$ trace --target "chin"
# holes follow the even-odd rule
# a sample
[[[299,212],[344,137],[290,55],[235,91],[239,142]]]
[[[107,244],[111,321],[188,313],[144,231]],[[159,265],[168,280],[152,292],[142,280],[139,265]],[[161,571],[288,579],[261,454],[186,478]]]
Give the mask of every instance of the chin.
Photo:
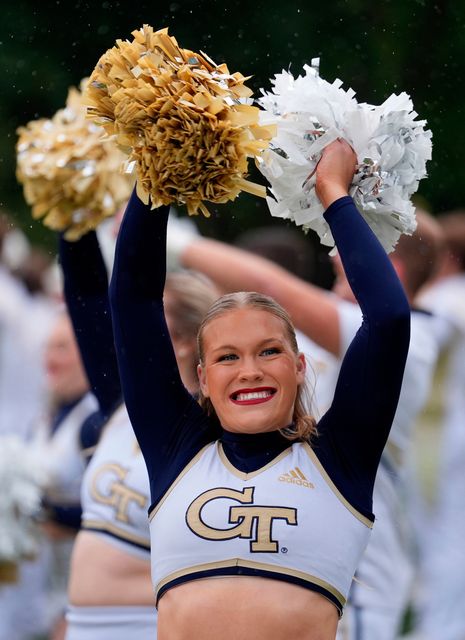
[[[243,433],[263,433],[277,431],[289,425],[292,420],[292,412],[288,420],[285,419],[286,411],[280,411],[278,416],[277,411],[269,410],[273,407],[267,407],[262,404],[254,407],[242,407],[235,411],[226,411],[222,420],[220,416],[220,422],[225,429],[232,432]]]
[[[246,433],[253,434],[264,433],[268,432],[277,431],[284,427],[274,426],[270,427],[270,423],[268,421],[266,424],[260,423],[254,423],[253,421],[249,421],[246,423],[236,423],[235,425],[228,427],[224,427],[226,430],[237,433]]]

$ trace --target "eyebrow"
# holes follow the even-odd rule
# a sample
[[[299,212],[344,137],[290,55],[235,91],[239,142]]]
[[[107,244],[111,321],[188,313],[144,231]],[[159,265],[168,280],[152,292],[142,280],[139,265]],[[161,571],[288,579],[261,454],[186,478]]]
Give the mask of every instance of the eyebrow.
[[[277,342],[281,345],[285,343],[282,339],[275,337],[271,338],[267,338],[258,343],[257,346],[260,347],[264,346],[268,343]],[[226,344],[215,348],[211,348],[211,352],[215,352],[227,350],[236,350],[238,349],[237,345],[232,345]]]

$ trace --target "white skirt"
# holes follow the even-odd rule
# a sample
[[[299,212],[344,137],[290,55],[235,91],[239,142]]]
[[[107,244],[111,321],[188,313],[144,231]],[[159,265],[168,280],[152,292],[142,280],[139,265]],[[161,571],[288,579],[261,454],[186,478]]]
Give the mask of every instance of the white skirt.
[[[138,607],[134,606],[110,607],[77,607],[69,605],[66,613],[67,627],[65,640],[156,640],[157,622],[157,613],[155,607]]]

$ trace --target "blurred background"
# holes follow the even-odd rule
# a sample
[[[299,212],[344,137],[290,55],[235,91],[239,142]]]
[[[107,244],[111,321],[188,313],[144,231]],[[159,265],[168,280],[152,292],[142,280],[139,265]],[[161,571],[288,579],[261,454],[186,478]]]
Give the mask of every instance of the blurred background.
[[[167,26],[182,48],[205,52],[217,63],[226,62],[230,71],[252,76],[247,83],[258,97],[261,88],[270,91],[272,77],[285,68],[296,76],[314,57],[320,57],[320,75],[329,82],[341,78],[344,89],[353,88],[358,101],[380,104],[393,93],[408,92],[421,119],[426,119],[433,134],[433,160],[427,164],[428,178],[422,181],[413,201],[433,216],[465,205],[465,129],[462,125],[465,97],[465,3],[448,0],[334,0],[319,2],[308,0],[181,0],[170,2],[27,0],[3,0],[0,21],[0,271],[0,411],[0,435],[14,431],[26,439],[37,430],[37,416],[44,411],[44,383],[43,345],[49,334],[54,311],[51,298],[62,295],[59,281],[43,281],[56,255],[56,234],[32,219],[15,174],[17,129],[35,118],[50,118],[64,106],[69,88],[90,75],[101,55],[119,39],[132,39],[131,32],[146,23],[157,29]],[[263,227],[294,226],[271,218],[265,202],[243,193],[235,202],[216,207],[209,203],[211,219],[195,218],[199,233],[249,248],[265,241]],[[433,386],[428,407],[419,421],[422,431],[414,445],[418,453],[421,480],[427,499],[433,502],[435,484],[439,475],[439,430],[437,425],[442,409],[440,397],[445,386],[439,376]],[[36,618],[44,608],[43,602],[31,603],[30,594],[17,591],[24,585],[35,586],[27,574],[9,591],[2,587],[0,574],[0,640],[20,640],[33,637],[18,629],[17,620],[29,613],[31,627],[36,634],[42,630]],[[328,290],[334,278],[326,250],[314,234],[303,237],[311,248],[299,274]],[[464,567],[463,540],[464,522],[456,535],[461,555],[457,567]],[[62,607],[66,588],[57,581],[58,606]],[[251,163],[250,178],[263,185],[264,179]],[[411,628],[410,610],[405,615],[404,630]],[[41,581],[52,571],[47,568],[37,574]],[[460,447],[455,447],[460,455],[457,468],[463,469]],[[445,376],[440,359],[437,375]],[[452,294],[455,300],[465,300],[463,294]],[[465,511],[453,504],[454,515]],[[56,572],[64,581],[67,569]],[[448,544],[442,536],[440,551]],[[42,594],[42,581],[34,591]]]
[[[300,0],[230,0],[226,2],[211,0],[180,0],[173,2],[88,1],[8,0],[3,6],[0,27],[0,58],[3,64],[0,79],[0,208],[9,212],[31,240],[53,250],[55,236],[33,221],[15,177],[15,147],[17,127],[39,117],[49,118],[64,105],[69,87],[91,73],[99,57],[119,39],[132,39],[131,31],[147,23],[156,28],[167,27],[182,47],[204,51],[216,62],[226,62],[230,70],[253,76],[249,82],[257,96],[260,88],[271,89],[270,79],[284,68],[297,75],[313,57],[321,56],[320,73],[328,82],[340,77],[345,89],[353,87],[360,102],[380,103],[392,93],[406,92],[410,94],[419,116],[426,119],[433,132],[433,161],[428,165],[429,177],[421,183],[417,199],[425,209],[436,212],[459,206],[465,198],[465,169],[462,159],[465,131],[462,126],[465,46],[465,4],[443,0],[382,0],[376,3],[359,0],[335,0],[320,3]],[[242,195],[234,203],[213,210],[212,220],[196,220],[203,234],[229,240],[250,228],[271,223],[266,204],[251,196]],[[325,260],[318,255],[320,282],[326,284]]]

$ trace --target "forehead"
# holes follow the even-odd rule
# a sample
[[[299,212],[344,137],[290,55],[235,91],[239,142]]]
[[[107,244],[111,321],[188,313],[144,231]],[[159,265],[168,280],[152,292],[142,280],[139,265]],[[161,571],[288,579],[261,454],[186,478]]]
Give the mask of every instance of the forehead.
[[[276,339],[282,342],[288,342],[288,336],[285,324],[280,318],[265,310],[253,308],[244,308],[228,311],[209,322],[204,329],[203,338],[205,349],[212,349],[219,348],[222,344],[235,345],[239,348],[245,346],[262,342],[267,340]]]

